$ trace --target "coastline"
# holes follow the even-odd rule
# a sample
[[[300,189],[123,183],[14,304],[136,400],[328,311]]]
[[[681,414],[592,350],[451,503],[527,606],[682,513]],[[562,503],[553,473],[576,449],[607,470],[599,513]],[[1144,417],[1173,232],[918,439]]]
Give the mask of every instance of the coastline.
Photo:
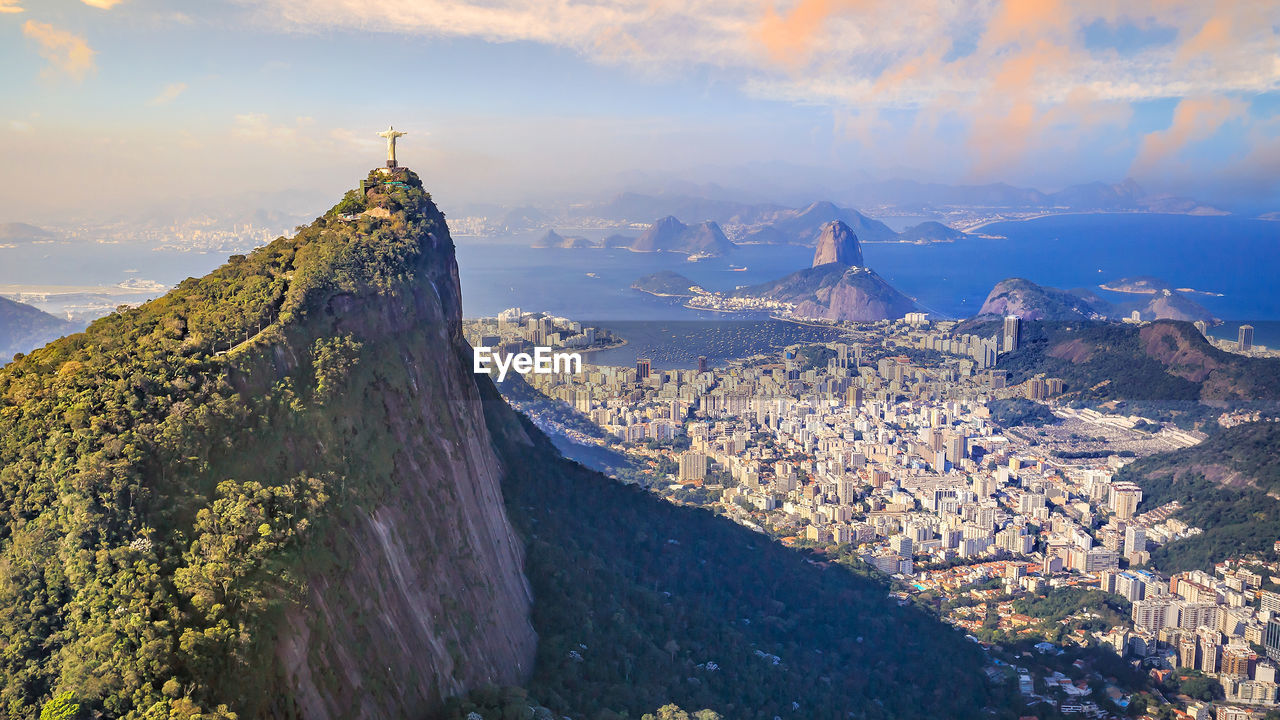
[[[625,338],[621,338],[620,342],[605,346],[593,347],[576,351],[582,354],[586,354],[606,350],[611,350],[625,346],[629,344],[628,340]]]
[[[993,219],[968,227],[957,225],[952,226],[966,233],[973,233],[994,224],[1009,222],[1023,222],[1053,217],[1068,216],[1099,215],[1165,215],[1195,217],[1221,217],[1230,215],[1232,213],[1222,212],[1213,213],[1175,212],[1159,212],[1136,210],[1130,211],[1124,210],[1116,211],[1094,210],[1092,211],[1076,211],[1046,212],[1025,217]]]

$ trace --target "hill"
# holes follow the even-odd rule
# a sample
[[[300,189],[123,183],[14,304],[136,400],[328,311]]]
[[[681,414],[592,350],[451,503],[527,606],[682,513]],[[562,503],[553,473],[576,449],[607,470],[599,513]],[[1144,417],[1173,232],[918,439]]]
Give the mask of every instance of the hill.
[[[562,236],[553,229],[549,229],[540,237],[532,243],[531,247],[538,249],[558,248],[567,249],[597,248],[601,246],[586,238],[574,236],[568,237]]]
[[[1022,278],[1011,278],[1001,281],[991,290],[978,313],[978,317],[1001,317],[1014,314],[1025,320],[1056,320],[1105,319],[1112,311],[1110,306],[1100,301],[1073,292],[1045,286],[1041,286]]]
[[[1077,289],[1066,290],[1040,285],[1022,278],[1009,278],[996,283],[976,317],[987,318],[1016,315],[1026,320],[1042,320],[1061,321],[1087,319],[1126,319],[1135,311],[1143,321],[1169,319],[1193,322],[1199,320],[1213,324],[1217,321],[1208,310],[1184,294],[1175,290],[1162,281],[1152,278],[1127,279],[1104,284],[1102,289],[1136,295],[1140,298],[1134,302],[1110,303],[1089,290]]]
[[[37,308],[2,297],[0,297],[0,366],[16,354],[30,351],[64,335],[79,329],[76,325],[44,312]]]
[[[1019,349],[1001,356],[996,367],[1010,371],[1010,382],[1020,382],[1040,372],[1065,380],[1065,400],[1094,405],[1105,403],[1128,403],[1131,410],[1146,409],[1163,418],[1170,412],[1204,417],[1210,408],[1246,407],[1274,408],[1280,406],[1280,360],[1239,356],[1213,347],[1195,327],[1183,321],[1161,320],[1142,326],[1087,321],[1069,322],[1053,321],[1023,322]],[[962,330],[987,338],[998,331],[998,320],[966,323]]]
[[[113,314],[0,370],[0,677],[0,700],[9,716],[34,717],[66,700],[93,718],[368,718],[437,716],[446,697],[489,684],[528,686],[534,697],[563,717],[632,718],[669,702],[711,708],[735,718],[872,717],[1014,717],[1014,705],[984,682],[982,650],[927,612],[886,599],[887,586],[846,566],[791,550],[706,511],[679,507],[569,462],[526,419],[510,410],[487,377],[472,373],[461,331],[461,299],[453,244],[443,217],[412,171],[372,172],[367,196],[354,190],[317,221],[140,307]]]
[[[637,279],[631,287],[638,290],[659,296],[682,297],[691,297],[695,294],[690,290],[697,285],[694,281],[673,271],[663,270]]]
[[[25,243],[53,239],[57,237],[54,233],[39,227],[25,223],[17,222],[0,223],[0,243]]]
[[[692,226],[686,225],[673,216],[667,216],[655,222],[629,246],[635,252],[674,252],[718,256],[730,252],[734,246],[726,237],[718,224],[712,221],[704,222]]]
[[[968,234],[934,221],[927,221],[907,228],[897,236],[900,241],[921,243],[940,242],[952,242],[966,238]]]
[[[1144,497],[1139,510],[1146,511],[1175,500],[1183,504],[1177,518],[1203,530],[1203,534],[1172,542],[1152,552],[1152,565],[1169,572],[1198,568],[1209,570],[1222,559],[1249,553],[1270,554],[1280,528],[1280,422],[1254,422],[1216,432],[1199,445],[1143,458],[1123,468],[1116,478],[1136,482],[1143,487]]]

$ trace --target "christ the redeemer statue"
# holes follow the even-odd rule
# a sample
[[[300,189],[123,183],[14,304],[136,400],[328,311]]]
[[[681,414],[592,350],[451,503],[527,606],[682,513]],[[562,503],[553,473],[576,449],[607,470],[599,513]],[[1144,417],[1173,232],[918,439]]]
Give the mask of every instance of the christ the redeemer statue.
[[[378,135],[387,139],[387,168],[397,168],[397,163],[395,151],[396,147],[396,139],[408,133],[400,131],[395,131],[393,126],[389,126],[388,130],[383,132],[378,133]]]

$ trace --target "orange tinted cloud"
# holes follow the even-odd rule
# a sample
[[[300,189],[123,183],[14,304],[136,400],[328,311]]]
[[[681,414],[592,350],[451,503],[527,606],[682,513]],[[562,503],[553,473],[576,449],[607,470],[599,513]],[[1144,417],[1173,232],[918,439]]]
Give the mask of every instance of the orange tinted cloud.
[[[47,24],[29,20],[23,26],[23,34],[40,44],[40,53],[50,64],[51,68],[65,73],[78,81],[95,69],[94,56],[95,52],[82,37]]]
[[[109,9],[122,2],[124,0],[81,0],[87,5],[101,9]]]
[[[1219,15],[1210,18],[1200,29],[1179,48],[1176,57],[1176,61],[1183,62],[1206,53],[1211,54],[1228,46],[1231,41],[1231,21],[1226,17]]]
[[[13,13],[19,13],[25,10],[18,4],[20,0],[0,0],[0,14]]]
[[[975,157],[974,172],[980,176],[1005,170],[1022,158],[1044,126],[1044,120],[1038,107],[1042,74],[1070,62],[1072,50],[1041,39],[1033,45],[1010,55],[993,75],[989,88],[967,108],[973,119],[968,145]]]
[[[1221,97],[1200,97],[1182,99],[1175,110],[1170,127],[1164,130],[1151,132],[1144,136],[1132,170],[1134,175],[1148,173],[1176,155],[1191,143],[1211,137],[1226,122],[1244,115],[1247,107],[1243,101]]]
[[[776,62],[796,67],[808,58],[811,44],[817,37],[824,23],[838,12],[868,8],[871,3],[866,0],[800,0],[789,12],[780,15],[771,4],[766,8],[764,16],[754,29],[753,36],[764,48],[769,57]]]
[[[1001,5],[999,10],[988,25],[983,41],[995,46],[1037,37],[1050,30],[1057,31],[1064,30],[1069,27],[1071,17],[1062,5],[1060,0],[1005,0]]]

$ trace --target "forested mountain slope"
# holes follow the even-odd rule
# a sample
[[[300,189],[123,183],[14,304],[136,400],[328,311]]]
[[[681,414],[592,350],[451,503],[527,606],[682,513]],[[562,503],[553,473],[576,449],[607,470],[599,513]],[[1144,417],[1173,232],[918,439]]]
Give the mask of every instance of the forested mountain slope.
[[[522,548],[502,511],[499,464],[490,447],[460,333],[460,298],[452,242],[443,218],[411,172],[369,177],[375,188],[367,202],[355,193],[293,238],[282,238],[146,305],[105,318],[0,370],[0,654],[3,712],[10,717],[34,717],[53,694],[107,717],[425,717],[448,696],[487,682],[518,683],[530,672],[536,640],[529,622],[530,591],[522,572]]]

